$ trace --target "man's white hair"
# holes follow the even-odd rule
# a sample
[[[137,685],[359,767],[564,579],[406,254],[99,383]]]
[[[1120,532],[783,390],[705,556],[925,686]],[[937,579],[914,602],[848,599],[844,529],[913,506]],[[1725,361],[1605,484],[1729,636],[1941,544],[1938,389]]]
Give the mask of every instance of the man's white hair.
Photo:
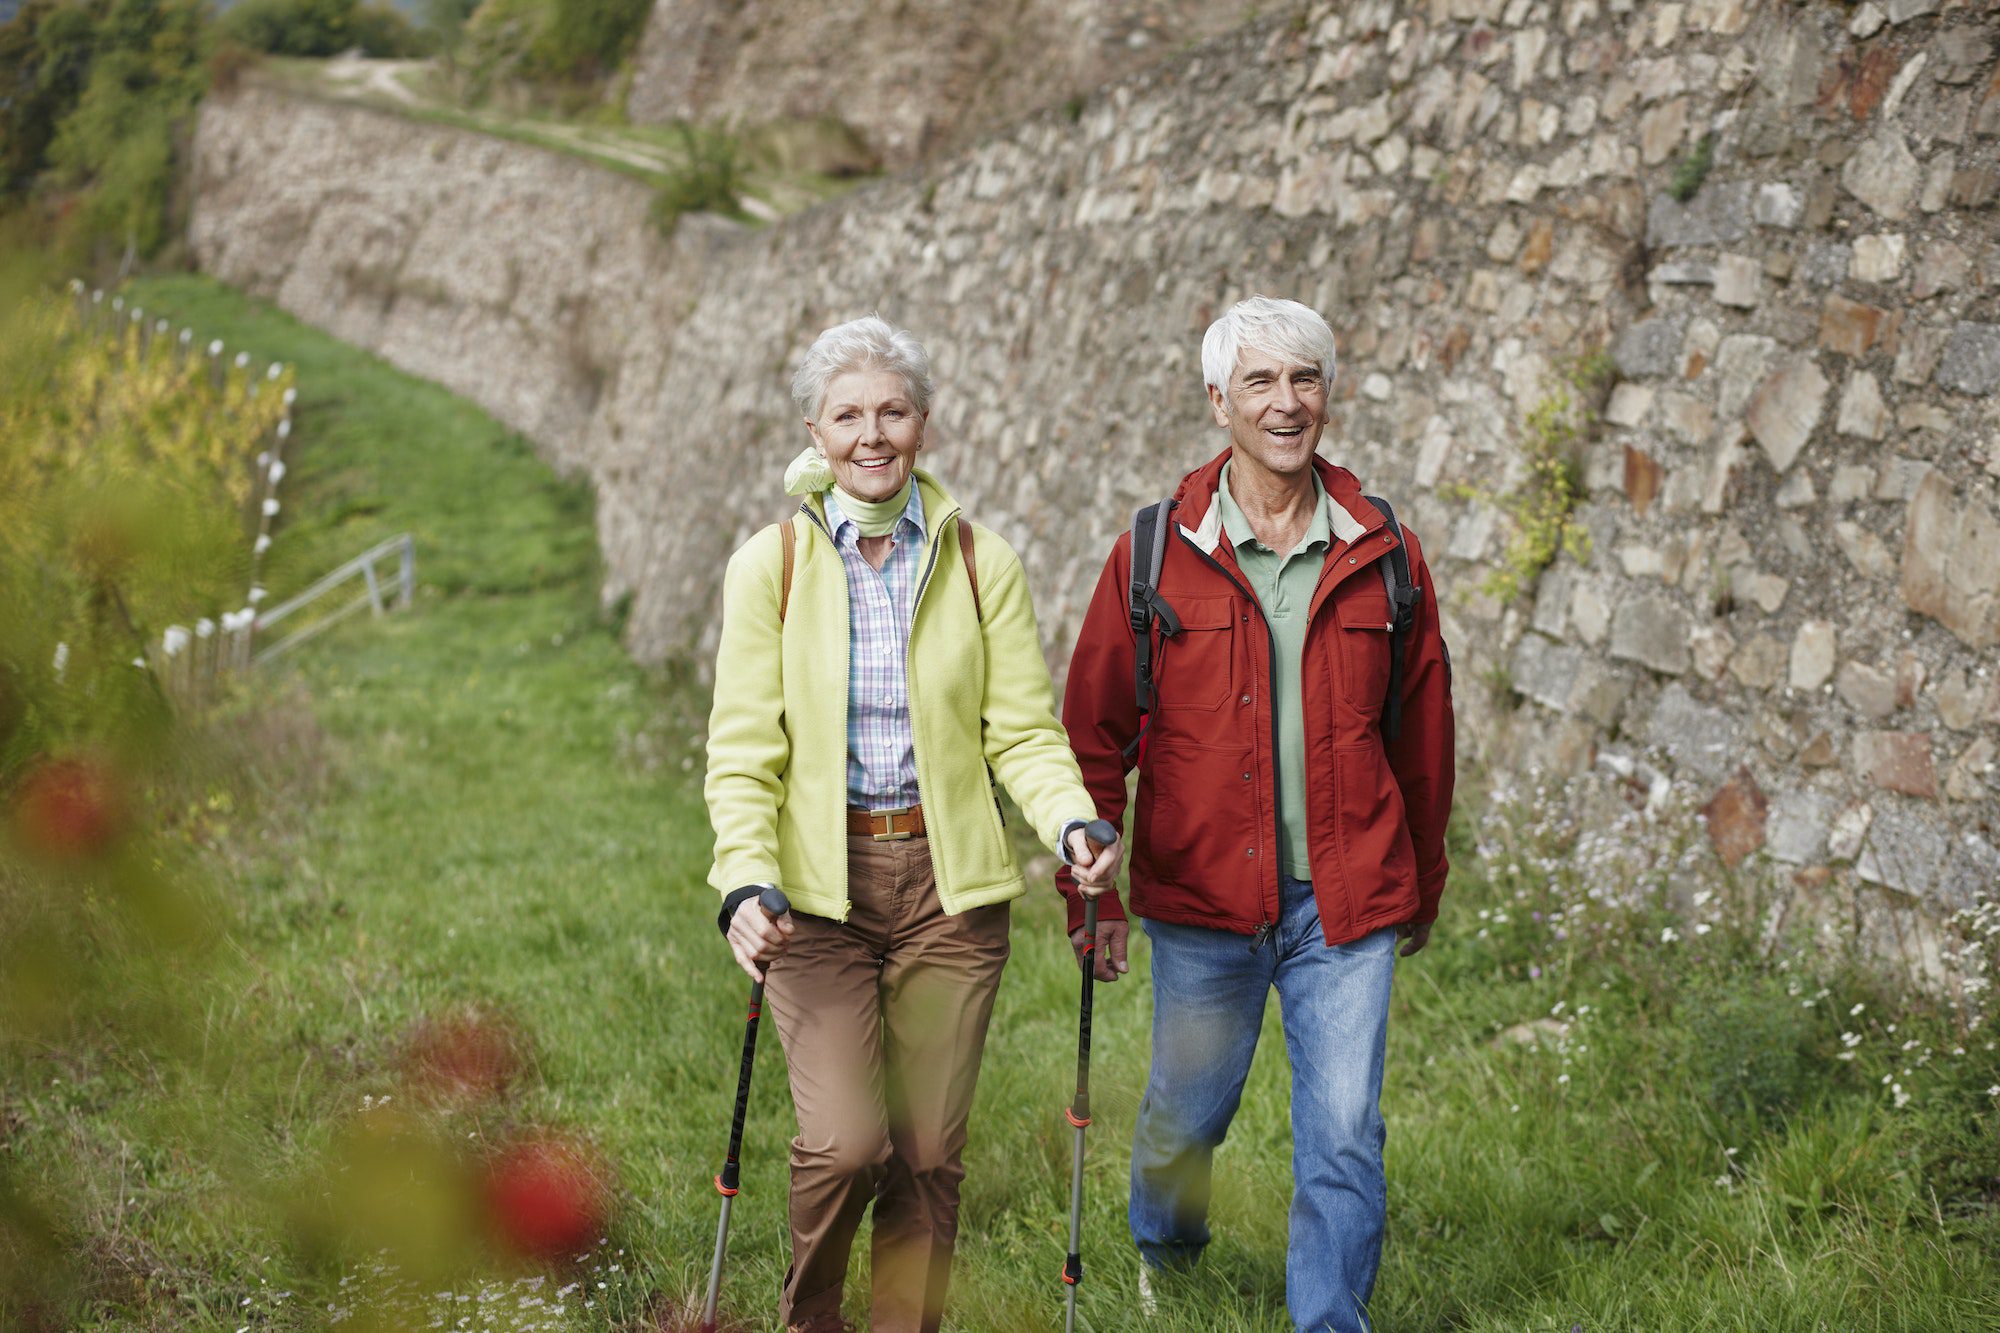
[[[1227,396],[1228,386],[1241,352],[1251,348],[1278,356],[1289,362],[1316,364],[1330,392],[1336,369],[1335,341],[1331,329],[1318,313],[1299,302],[1258,295],[1235,304],[1208,328],[1202,342],[1202,367],[1205,383]]]
[[[873,314],[825,329],[809,348],[792,379],[791,394],[803,417],[816,421],[830,383],[839,376],[856,370],[884,370],[899,374],[918,414],[927,412],[934,389],[928,353],[912,334],[889,324],[878,315]]]

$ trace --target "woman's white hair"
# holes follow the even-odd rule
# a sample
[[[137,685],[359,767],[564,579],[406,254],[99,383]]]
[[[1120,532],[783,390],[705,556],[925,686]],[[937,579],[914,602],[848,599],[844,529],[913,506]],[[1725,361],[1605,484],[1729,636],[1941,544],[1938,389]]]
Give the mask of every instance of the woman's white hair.
[[[1202,367],[1205,383],[1225,396],[1241,351],[1250,348],[1280,356],[1289,362],[1318,364],[1324,384],[1331,388],[1336,368],[1335,340],[1330,328],[1320,314],[1299,302],[1255,295],[1231,307],[1206,330],[1202,345]]]
[[[927,413],[934,388],[928,353],[912,334],[873,314],[831,327],[822,332],[807,351],[792,379],[791,394],[803,417],[816,421],[831,381],[839,376],[856,370],[885,370],[899,374],[918,414]]]

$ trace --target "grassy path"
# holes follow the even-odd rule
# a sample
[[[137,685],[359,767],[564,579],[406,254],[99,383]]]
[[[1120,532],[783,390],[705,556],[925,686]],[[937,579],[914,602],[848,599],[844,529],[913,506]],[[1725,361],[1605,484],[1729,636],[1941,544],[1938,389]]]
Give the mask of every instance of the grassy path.
[[[302,805],[261,809],[230,861],[244,920],[216,1018],[242,1034],[234,1078],[256,1117],[233,1130],[244,1154],[278,1175],[319,1147],[363,1099],[396,1093],[393,1052],[411,1023],[458,1002],[497,1004],[533,1035],[536,1075],[516,1111],[586,1132],[616,1165],[623,1210],[590,1280],[605,1286],[548,1327],[636,1327],[653,1301],[699,1290],[714,1225],[713,1173],[733,1085],[742,983],[714,930],[700,785],[699,694],[633,667],[597,613],[589,498],[471,406],[205,281],[144,283],[143,306],[299,367],[301,425],[273,594],[394,531],[415,532],[421,592],[413,614],[343,626],[271,683],[311,717],[279,764]],[[1799,1011],[1764,979],[1655,963],[1652,950],[1564,962],[1525,920],[1483,929],[1474,910],[1516,900],[1467,876],[1430,951],[1398,976],[1389,1070],[1391,1226],[1377,1312],[1382,1329],[1993,1329],[2000,1321],[1991,1180],[1936,1199],[1935,1145],[1990,1140],[1996,1122],[1959,1077],[1939,1127],[1893,1115],[1869,1065],[1800,1058],[1774,1106],[1740,1112],[1717,1098],[1732,1076],[1711,1049],[1732,1039],[1817,1053],[1818,1029],[1756,1027],[1760,1014]],[[1047,1329],[1060,1321],[1069,1132],[1061,1117],[1073,1061],[1075,987],[1052,894],[1023,901],[975,1113],[952,1328]],[[317,1326],[341,1276],[289,1247],[263,1213],[203,1211],[199,1167],[164,1153],[137,1168],[151,1183],[125,1224],[160,1278],[97,1305],[104,1327]],[[1286,1075],[1274,1001],[1241,1116],[1218,1159],[1214,1247],[1163,1329],[1280,1329],[1289,1169]],[[1147,956],[1138,946],[1131,980],[1099,991],[1084,1316],[1092,1330],[1136,1327],[1123,1178],[1146,1052]],[[791,1126],[775,1040],[759,1065],[727,1296],[752,1327],[765,1327],[784,1263],[784,1148]],[[28,1156],[139,1139],[141,1084],[104,1073],[86,1110],[30,1118],[20,1141]],[[525,1327],[539,1319],[493,1304],[467,1327]],[[1535,1020],[1539,1042],[1496,1040],[1495,1031]]]

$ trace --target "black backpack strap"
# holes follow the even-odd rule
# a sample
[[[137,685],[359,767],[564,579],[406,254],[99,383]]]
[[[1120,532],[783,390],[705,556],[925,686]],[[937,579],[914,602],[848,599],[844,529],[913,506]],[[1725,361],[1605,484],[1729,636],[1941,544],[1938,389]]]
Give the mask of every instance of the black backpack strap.
[[[1136,761],[1147,719],[1155,704],[1153,624],[1159,622],[1163,640],[1179,633],[1182,626],[1170,605],[1158,593],[1174,502],[1170,497],[1135,511],[1131,532],[1131,566],[1127,613],[1135,640],[1135,693],[1141,718],[1140,731],[1123,753],[1128,767]]]
[[[1382,716],[1382,733],[1385,742],[1393,742],[1400,728],[1401,689],[1404,660],[1413,633],[1420,590],[1414,585],[1404,534],[1389,503],[1380,497],[1363,496],[1383,514],[1396,541],[1391,551],[1379,563],[1391,610],[1391,630],[1389,683]]]

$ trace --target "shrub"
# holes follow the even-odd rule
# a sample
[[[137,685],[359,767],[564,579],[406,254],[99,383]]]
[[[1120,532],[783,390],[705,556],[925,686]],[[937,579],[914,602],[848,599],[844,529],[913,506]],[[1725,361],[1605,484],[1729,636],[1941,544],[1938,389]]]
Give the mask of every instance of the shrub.
[[[739,195],[742,185],[742,157],[736,141],[725,133],[700,132],[685,124],[678,126],[686,154],[684,165],[660,185],[653,204],[653,219],[670,234],[683,214],[694,212],[712,212],[735,216],[741,214]]]
[[[466,61],[476,96],[498,79],[517,78],[544,85],[595,85],[610,76],[633,49],[650,9],[649,0],[487,0],[475,10],[466,25],[467,43]]]
[[[39,0],[0,30],[0,75],[14,92],[0,95],[0,191],[20,198],[40,193],[52,207],[56,245],[73,264],[103,243],[117,244],[129,253],[151,254],[171,231],[166,212],[178,137],[205,87],[207,31],[202,0],[90,0],[58,5]]]
[[[244,0],[223,15],[218,26],[226,37],[252,49],[278,55],[312,57],[330,56],[357,48],[370,57],[392,57],[422,53],[426,41],[401,14],[379,5],[363,4],[358,0]]]

